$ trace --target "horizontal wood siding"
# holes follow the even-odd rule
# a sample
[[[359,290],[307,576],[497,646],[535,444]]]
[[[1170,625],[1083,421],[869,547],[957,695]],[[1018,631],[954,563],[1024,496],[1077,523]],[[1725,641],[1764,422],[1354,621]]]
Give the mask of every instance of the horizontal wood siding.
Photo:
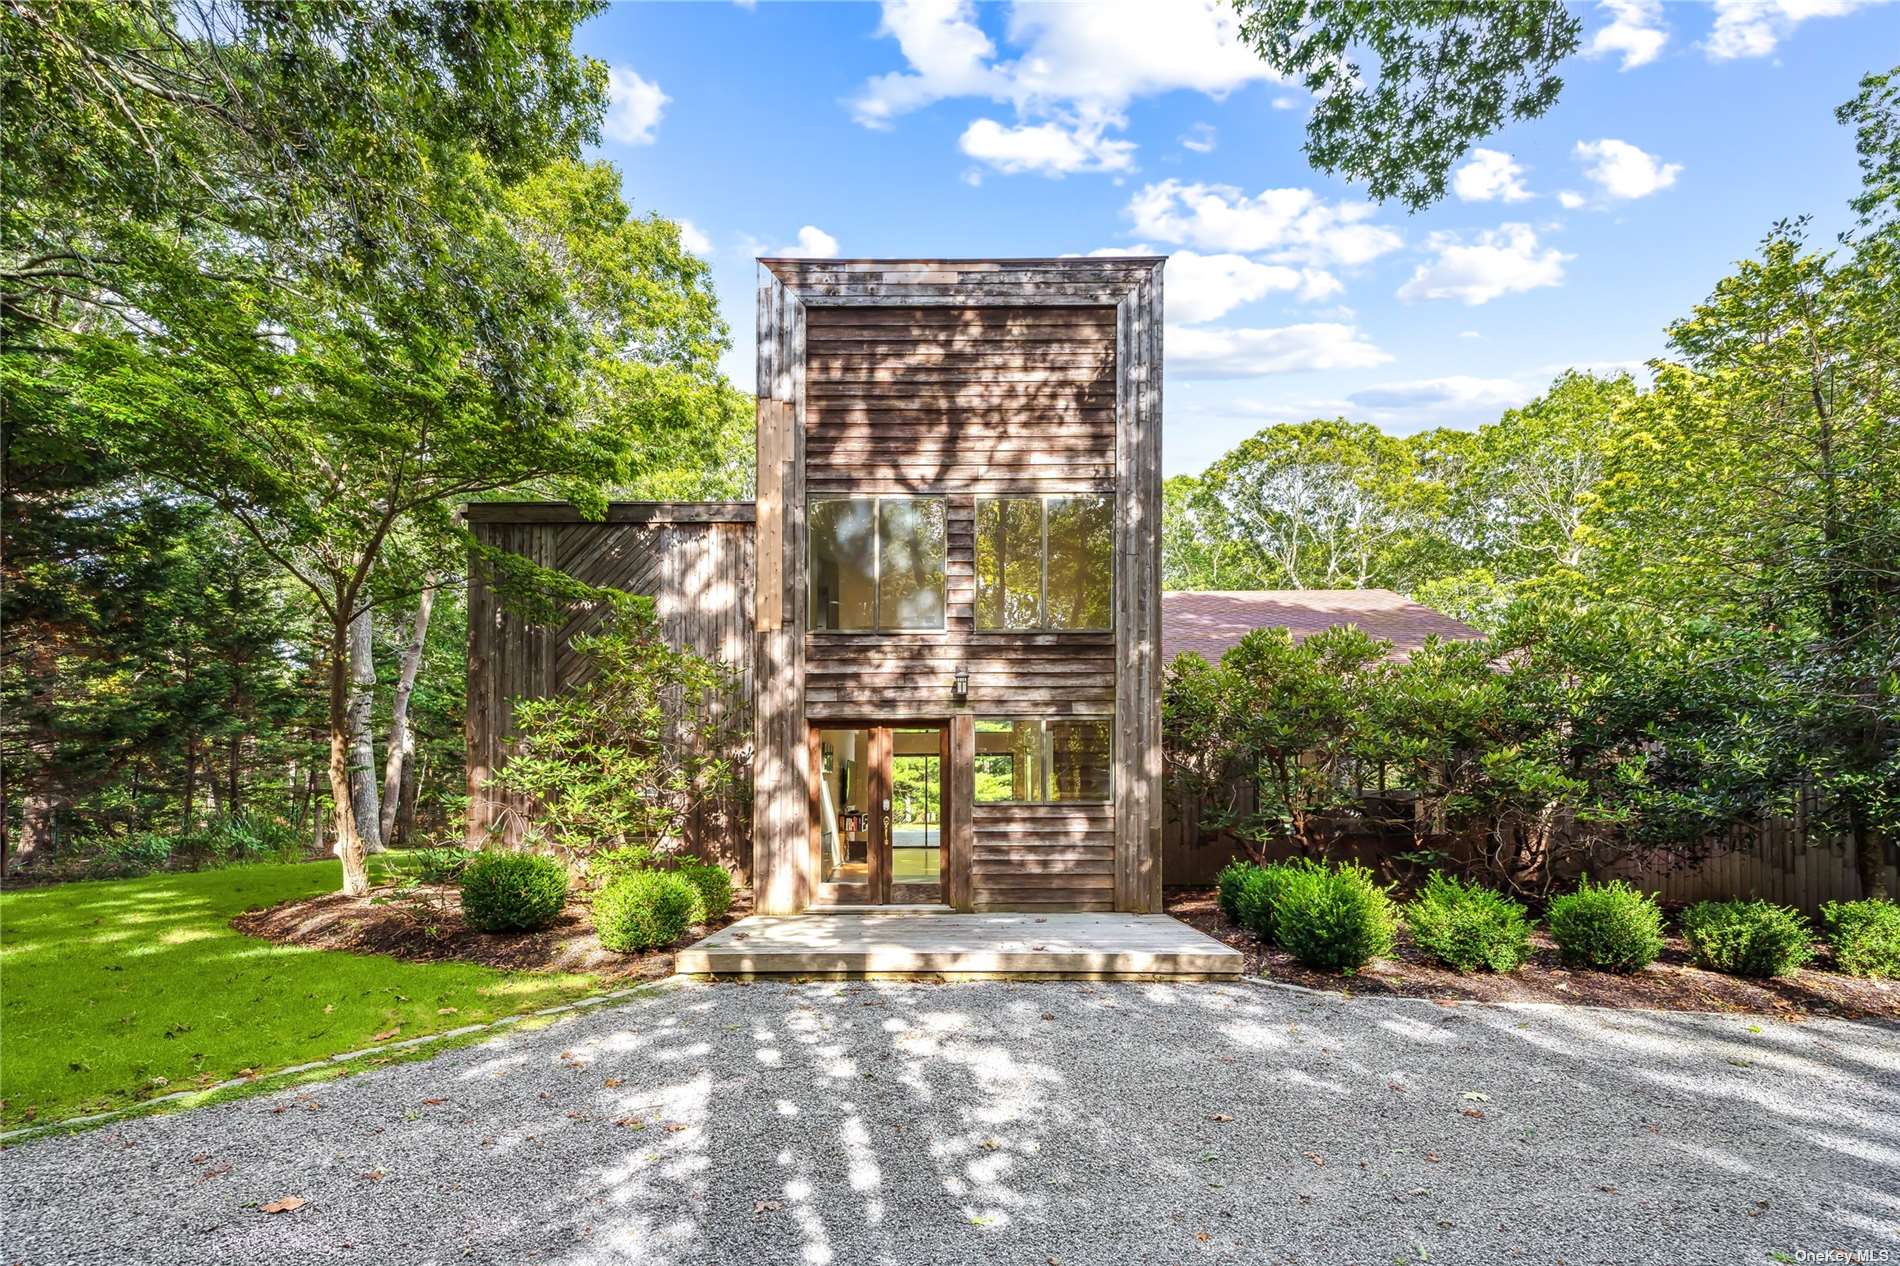
[[[832,492],[1113,490],[1115,450],[1115,309],[1105,307],[1019,307],[811,308],[807,314],[806,415],[806,482],[812,496]]]
[[[654,598],[663,634],[670,643],[736,667],[740,678],[732,695],[711,704],[726,744],[748,769],[751,726],[754,564],[750,507],[715,514],[700,506],[657,506],[641,503],[613,507],[607,522],[582,522],[569,510],[535,504],[522,506],[522,522],[509,522],[505,503],[485,505],[471,517],[470,529],[480,543],[526,556],[589,583]],[[586,680],[591,668],[574,648],[574,638],[597,628],[605,612],[583,607],[554,628],[532,624],[504,608],[480,564],[471,563],[469,600],[470,622],[467,735],[469,754],[469,841],[476,846],[496,840],[510,847],[519,841],[532,809],[486,784],[507,759],[515,702],[555,692]],[[751,868],[749,789],[743,787],[725,801],[701,806],[686,830],[689,850],[719,860],[744,878]]]
[[[983,804],[975,805],[970,884],[973,910],[1110,910],[1114,908],[1116,858],[1114,808],[1110,804],[1066,806],[1062,805]]]

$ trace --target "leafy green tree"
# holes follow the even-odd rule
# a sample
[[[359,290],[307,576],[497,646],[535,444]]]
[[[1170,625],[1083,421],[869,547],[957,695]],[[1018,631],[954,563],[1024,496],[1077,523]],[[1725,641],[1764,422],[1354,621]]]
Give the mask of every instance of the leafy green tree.
[[[1375,200],[1399,199],[1416,212],[1444,197],[1449,170],[1477,142],[1512,120],[1539,118],[1555,104],[1563,85],[1555,70],[1580,44],[1581,22],[1558,0],[1491,0],[1483,5],[1450,0],[1233,0],[1241,19],[1241,36],[1273,70],[1300,81],[1316,97],[1304,147],[1310,161],[1322,170],[1367,183]]]
[[[574,645],[590,669],[576,685],[556,695],[519,702],[515,712],[515,747],[493,782],[498,788],[525,797],[534,807],[525,827],[528,841],[576,863],[598,850],[637,848],[660,854],[678,849],[695,808],[729,795],[735,774],[734,755],[728,748],[729,725],[714,705],[734,693],[737,683],[731,669],[665,643],[651,599],[604,594],[611,607],[599,631],[576,637]]]

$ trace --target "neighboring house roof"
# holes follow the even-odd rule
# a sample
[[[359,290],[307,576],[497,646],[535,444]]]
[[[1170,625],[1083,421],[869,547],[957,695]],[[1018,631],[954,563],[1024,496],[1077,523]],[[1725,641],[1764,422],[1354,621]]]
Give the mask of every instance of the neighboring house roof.
[[[1392,658],[1404,660],[1434,633],[1444,640],[1473,640],[1483,636],[1476,629],[1388,589],[1336,590],[1172,591],[1162,594],[1162,638],[1164,663],[1187,651],[1215,663],[1248,632],[1258,628],[1285,627],[1297,641],[1334,625],[1353,625],[1372,636],[1393,643]]]

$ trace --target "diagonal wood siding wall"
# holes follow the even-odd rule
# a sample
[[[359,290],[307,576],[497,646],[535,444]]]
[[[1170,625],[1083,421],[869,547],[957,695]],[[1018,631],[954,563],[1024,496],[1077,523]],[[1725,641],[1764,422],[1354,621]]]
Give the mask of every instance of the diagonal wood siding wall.
[[[750,759],[754,572],[752,505],[719,503],[616,503],[605,522],[584,522],[567,506],[538,503],[485,503],[469,507],[470,528],[479,541],[565,572],[588,583],[653,597],[664,635],[670,643],[738,668],[741,681],[731,698],[716,703],[747,785]],[[585,679],[589,666],[572,650],[573,639],[598,624],[600,613],[580,610],[558,627],[537,626],[506,610],[481,566],[471,560],[468,604],[470,622],[467,726],[470,844],[518,841],[529,807],[487,786],[489,775],[505,761],[516,700],[547,695]],[[689,825],[687,844],[693,852],[720,861],[746,880],[752,865],[749,785],[727,802],[704,807]]]

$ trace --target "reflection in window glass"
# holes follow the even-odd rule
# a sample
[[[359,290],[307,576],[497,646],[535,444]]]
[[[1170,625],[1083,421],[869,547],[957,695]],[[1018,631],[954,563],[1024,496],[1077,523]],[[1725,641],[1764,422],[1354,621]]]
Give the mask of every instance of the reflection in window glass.
[[[1035,498],[982,498],[978,499],[975,540],[977,585],[976,612],[977,627],[987,629],[1028,628],[1038,627],[1041,584],[1041,502]]]
[[[807,521],[810,558],[810,627],[818,630],[943,629],[946,520],[942,498],[899,498],[817,498],[812,502]]]
[[[1042,757],[1040,726],[1036,720],[979,720],[975,721],[975,800],[979,803],[1043,800]]]
[[[1104,801],[1111,799],[1110,751],[1111,745],[1108,719],[1055,719],[1047,722],[1049,757],[1048,765],[1049,783],[1048,799],[1059,802]]]
[[[876,627],[876,545],[874,511],[876,502],[869,498],[835,498],[814,500],[809,514],[811,626],[816,629],[867,629]]]
[[[1047,627],[1062,629],[1105,629],[1110,627],[1111,553],[1113,527],[1112,505],[1105,495],[1051,497],[1047,501]]]
[[[939,498],[885,498],[879,504],[879,626],[888,629],[936,629],[944,627],[944,578],[946,543],[944,502]]]
[[[978,719],[975,724],[975,800],[979,803],[1037,802],[1108,802],[1112,797],[1110,720],[1106,718],[1074,718],[1066,719]]]

